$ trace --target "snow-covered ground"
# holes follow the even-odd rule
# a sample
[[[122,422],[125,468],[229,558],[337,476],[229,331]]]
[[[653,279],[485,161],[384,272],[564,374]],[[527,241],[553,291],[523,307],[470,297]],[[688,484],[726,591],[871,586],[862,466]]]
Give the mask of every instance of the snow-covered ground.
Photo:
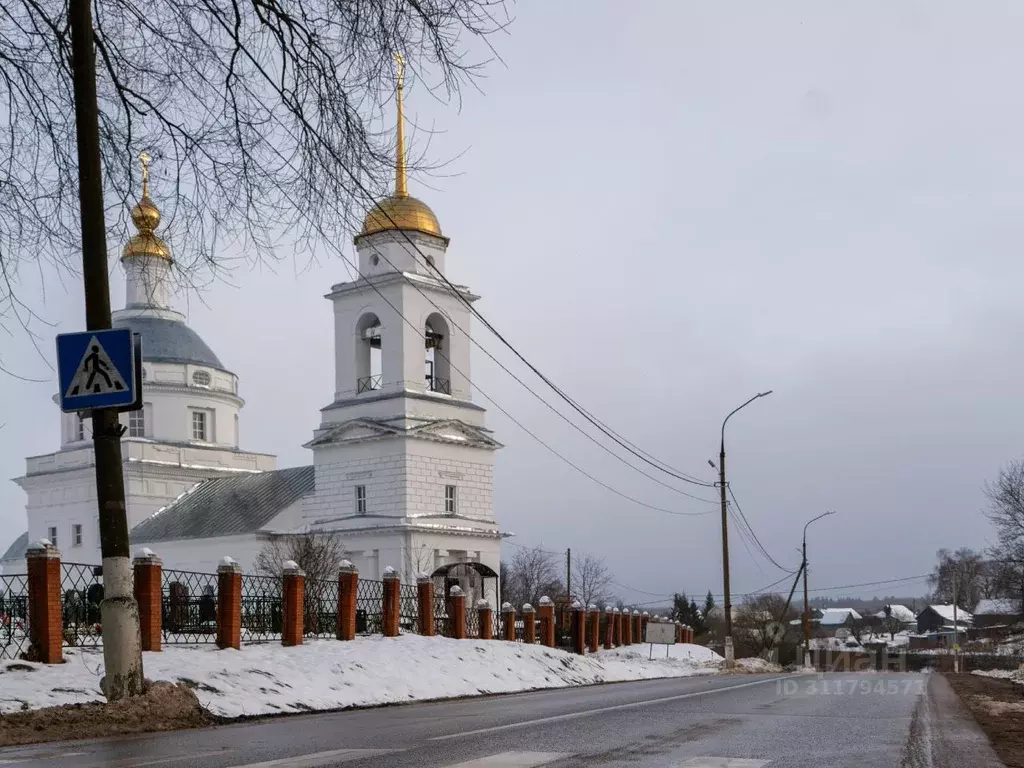
[[[982,676],[1001,679],[1005,679],[1020,684],[1024,684],[1024,664],[1022,667],[1016,670],[974,670],[971,674]]]
[[[721,657],[703,646],[682,644],[671,647],[670,658],[656,645],[654,660],[648,660],[648,646],[633,646],[582,657],[543,647],[495,641],[476,641],[407,635],[398,638],[368,637],[346,642],[317,639],[289,649],[276,644],[249,645],[238,651],[221,651],[211,646],[169,646],[161,653],[144,653],[144,673],[149,680],[180,681],[194,687],[200,702],[216,715],[230,717],[319,710],[609,682],[718,673]],[[66,664],[49,666],[20,661],[3,662],[0,713],[57,705],[103,700],[98,685],[104,669],[101,651],[65,648]]]

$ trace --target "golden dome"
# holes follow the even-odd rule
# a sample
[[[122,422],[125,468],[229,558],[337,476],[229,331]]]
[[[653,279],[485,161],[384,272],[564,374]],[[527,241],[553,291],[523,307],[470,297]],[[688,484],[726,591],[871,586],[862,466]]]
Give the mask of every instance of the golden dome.
[[[123,250],[122,258],[137,257],[153,257],[171,260],[170,249],[154,231],[161,221],[159,209],[149,196],[148,165],[151,159],[147,152],[141,153],[143,190],[141,198],[131,211],[131,218],[138,231],[130,240]]]
[[[367,213],[359,237],[383,231],[396,230],[411,230],[438,237],[443,237],[438,219],[429,206],[414,197],[394,195],[379,202]]]
[[[437,217],[428,205],[417,199],[408,195],[405,151],[403,97],[404,60],[400,54],[396,54],[396,61],[398,66],[396,94],[397,110],[397,132],[395,174],[395,193],[375,204],[366,215],[362,228],[356,239],[383,231],[406,230],[416,231],[447,240],[443,235]]]

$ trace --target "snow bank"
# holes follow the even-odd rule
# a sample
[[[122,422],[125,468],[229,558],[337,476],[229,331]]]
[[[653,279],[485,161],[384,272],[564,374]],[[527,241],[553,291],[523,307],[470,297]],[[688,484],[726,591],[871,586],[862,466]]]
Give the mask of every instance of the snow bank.
[[[653,660],[648,659],[652,653],[650,645],[644,644],[627,646],[606,650],[600,650],[598,658],[607,659],[613,656],[625,659],[641,660],[649,664],[656,662],[666,663],[666,647],[669,649],[668,656],[668,661],[699,662],[720,662],[725,659],[714,651],[704,646],[693,644],[681,643],[669,646],[654,646],[653,651]]]
[[[972,674],[986,677],[1009,680],[1019,684],[1024,684],[1024,664],[1016,670],[973,670]]]
[[[169,646],[161,653],[144,653],[144,669],[147,679],[182,682],[194,688],[201,703],[216,715],[227,717],[309,711],[598,683],[717,673],[721,656],[696,645],[675,645],[669,658],[648,659],[646,646],[601,651],[598,655],[579,656],[543,647],[495,641],[456,640],[406,635],[399,638],[367,637],[348,642],[315,639],[301,646],[285,648],[277,644],[249,645],[238,651],[220,651],[211,646]],[[98,682],[103,673],[102,652],[83,649],[65,649],[66,664],[51,666],[19,661],[6,663],[0,693],[0,713],[57,705],[102,700]]]

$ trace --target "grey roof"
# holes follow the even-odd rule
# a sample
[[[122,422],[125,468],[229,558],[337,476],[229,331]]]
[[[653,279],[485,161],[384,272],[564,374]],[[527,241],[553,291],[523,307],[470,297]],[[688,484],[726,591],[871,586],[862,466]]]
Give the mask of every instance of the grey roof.
[[[18,560],[24,558],[26,555],[29,541],[28,536],[28,530],[17,538],[8,548],[2,557],[0,557],[0,561]]]
[[[275,516],[314,489],[314,467],[301,467],[212,479],[204,481],[175,501],[133,528],[130,533],[131,541],[140,543],[244,534],[258,531],[272,521]]]
[[[142,336],[143,357],[144,361],[204,365],[226,371],[220,360],[196,332],[183,322],[149,315],[116,319],[113,324],[115,328],[128,328]]]

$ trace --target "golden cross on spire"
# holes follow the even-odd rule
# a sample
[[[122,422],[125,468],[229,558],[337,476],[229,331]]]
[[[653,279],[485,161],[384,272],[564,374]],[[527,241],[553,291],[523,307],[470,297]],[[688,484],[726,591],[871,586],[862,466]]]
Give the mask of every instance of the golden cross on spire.
[[[142,167],[142,195],[144,199],[149,196],[149,165],[152,160],[151,154],[143,150],[139,155],[139,159]]]
[[[405,62],[401,53],[396,52],[394,56],[396,64],[396,76],[397,86],[396,90],[397,110],[397,142],[395,196],[401,198],[408,197],[404,129],[403,89],[404,81]]]

